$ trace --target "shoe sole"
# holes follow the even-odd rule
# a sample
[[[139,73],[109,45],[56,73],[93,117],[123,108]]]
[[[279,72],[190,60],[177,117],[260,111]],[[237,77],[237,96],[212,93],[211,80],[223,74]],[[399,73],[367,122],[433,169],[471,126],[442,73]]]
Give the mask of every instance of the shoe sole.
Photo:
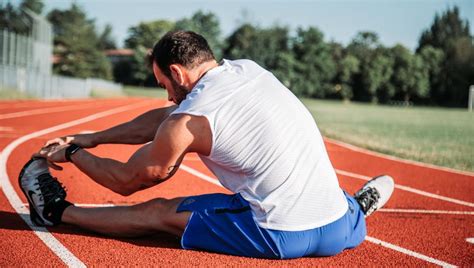
[[[39,159],[40,158],[31,158],[23,167],[19,174],[18,181],[20,188],[25,196],[28,202],[30,210],[30,219],[35,225],[40,226],[45,226],[44,222],[39,215],[36,210],[32,203],[28,197],[27,193],[26,193],[21,185],[21,179],[23,176],[26,170],[29,166],[31,164],[35,161]]]

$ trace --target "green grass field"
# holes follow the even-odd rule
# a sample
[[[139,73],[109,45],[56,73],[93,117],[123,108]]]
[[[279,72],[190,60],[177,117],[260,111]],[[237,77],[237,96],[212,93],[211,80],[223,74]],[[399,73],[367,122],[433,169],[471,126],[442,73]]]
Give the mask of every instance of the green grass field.
[[[142,87],[124,86],[124,93],[128,96],[141,96],[159,98],[167,98],[167,93],[165,90],[156,88],[157,89],[144,88]]]
[[[26,99],[31,99],[35,97],[31,96],[26,93],[18,91],[13,89],[7,88],[0,88],[0,100],[7,100]]]
[[[422,107],[398,107],[353,103],[344,103],[336,101],[309,100],[305,98],[304,103],[312,113],[323,135],[339,140],[376,151],[404,158],[463,170],[474,171],[474,113],[470,113],[465,109],[428,108]]]

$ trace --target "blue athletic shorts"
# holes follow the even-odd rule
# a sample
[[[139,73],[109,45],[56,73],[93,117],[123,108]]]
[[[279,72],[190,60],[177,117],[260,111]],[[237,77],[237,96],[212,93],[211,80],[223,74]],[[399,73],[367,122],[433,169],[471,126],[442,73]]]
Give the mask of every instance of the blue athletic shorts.
[[[306,256],[332,256],[346,249],[356,247],[364,240],[366,233],[366,225],[363,212],[355,199],[351,196],[345,193],[349,206],[348,210],[344,216],[334,222],[324,226],[309,230],[301,231],[284,231],[265,229],[258,226],[253,217],[248,202],[238,194],[231,195],[221,194],[211,194],[189,197],[183,200],[176,212],[189,211],[193,212],[191,216],[181,239],[181,244],[184,249],[194,249],[240,256],[259,258],[282,259],[296,258]]]

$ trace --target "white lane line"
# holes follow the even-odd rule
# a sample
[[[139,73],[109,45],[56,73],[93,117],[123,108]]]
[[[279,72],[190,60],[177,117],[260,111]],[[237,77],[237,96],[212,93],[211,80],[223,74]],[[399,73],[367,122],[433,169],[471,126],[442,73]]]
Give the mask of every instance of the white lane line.
[[[137,108],[150,103],[146,101],[116,108],[106,111],[101,112],[82,118],[32,133],[21,137],[8,144],[0,154],[0,185],[5,195],[12,206],[15,210],[29,226],[40,239],[68,266],[73,267],[86,267],[84,263],[81,261],[54,237],[46,228],[41,227],[37,227],[29,220],[29,210],[23,206],[23,203],[13,187],[7,173],[7,161],[13,150],[23,143],[31,139],[56,131],[108,116],[114,114]]]
[[[444,267],[458,267],[454,265],[428,256],[427,256],[414,251],[409,250],[393,244],[374,238],[375,237],[366,236],[366,240],[373,243],[405,254],[425,261]]]
[[[405,213],[426,214],[438,214],[459,215],[474,215],[474,211],[454,211],[436,210],[432,210],[412,209],[396,209],[386,208],[382,208],[377,210],[378,212],[393,213]]]
[[[474,179],[474,173],[467,171],[463,171],[450,168],[416,161],[399,158],[395,156],[388,155],[372,151],[350,144],[340,141],[335,140],[330,138],[324,137],[325,141],[344,147],[353,151],[359,152],[370,155],[403,163],[417,166],[427,168],[444,171],[463,175],[472,176]]]
[[[395,188],[405,191],[428,197],[445,201],[470,207],[474,207],[474,203],[452,198],[439,195],[424,191],[420,190],[410,187],[397,184],[395,184]],[[373,178],[371,178],[371,177],[354,173],[342,170],[336,169],[336,173],[346,176],[355,178],[367,181]]]
[[[41,100],[41,99],[30,101],[23,102],[19,102],[14,100],[10,101],[4,101],[0,102],[0,109],[4,109],[19,108],[36,106],[38,107],[47,108],[44,104],[48,105],[51,104],[68,104],[91,102],[96,102],[97,100],[98,99],[89,98],[87,99],[55,99]],[[53,106],[48,106],[51,107]]]
[[[366,236],[366,240],[373,243],[383,246],[388,248],[405,254],[413,257],[421,259],[428,262],[447,267],[456,267],[456,266],[427,256],[407,249],[400,247],[378,239],[372,237]],[[223,187],[216,179],[206,175],[181,163],[180,168],[197,177],[216,185]]]
[[[180,168],[189,173],[193,175],[206,181],[221,187],[225,188],[217,179],[213,178],[202,173],[194,169],[183,164],[182,165],[181,163]]]
[[[51,113],[75,110],[87,109],[88,108],[95,107],[95,103],[91,103],[93,104],[79,105],[71,105],[58,107],[42,108],[24,111],[5,114],[0,114],[0,119],[8,119],[26,116]]]
[[[473,244],[474,244],[474,238],[466,238],[466,242]]]

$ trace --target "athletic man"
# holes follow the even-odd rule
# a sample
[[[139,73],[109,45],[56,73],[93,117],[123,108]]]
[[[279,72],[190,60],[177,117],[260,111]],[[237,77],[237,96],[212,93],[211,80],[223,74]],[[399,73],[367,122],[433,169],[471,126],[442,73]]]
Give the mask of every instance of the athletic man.
[[[265,258],[295,258],[305,256],[329,256],[361,244],[366,234],[365,217],[385,204],[393,191],[393,180],[387,176],[378,177],[367,184],[353,197],[341,190],[334,170],[329,159],[320,133],[311,115],[298,99],[269,72],[250,60],[225,61],[218,65],[205,39],[194,32],[177,31],[166,34],[155,46],[150,57],[153,71],[159,85],[167,90],[169,99],[177,105],[147,112],[131,121],[97,133],[72,135],[49,141],[24,168],[19,177],[21,186],[29,201],[31,219],[35,224],[50,226],[65,222],[108,235],[125,236],[138,236],[163,231],[181,236],[182,248],[197,249],[236,255]],[[56,164],[69,161],[97,183],[121,195],[127,195],[162,183],[174,175],[185,155],[191,152],[197,153],[222,184],[235,194],[212,194],[170,199],[157,198],[138,205],[107,208],[79,208],[65,200],[66,194],[59,183],[49,174],[48,163],[54,168],[59,168]],[[106,143],[145,144],[125,163],[96,156],[85,150]]]

